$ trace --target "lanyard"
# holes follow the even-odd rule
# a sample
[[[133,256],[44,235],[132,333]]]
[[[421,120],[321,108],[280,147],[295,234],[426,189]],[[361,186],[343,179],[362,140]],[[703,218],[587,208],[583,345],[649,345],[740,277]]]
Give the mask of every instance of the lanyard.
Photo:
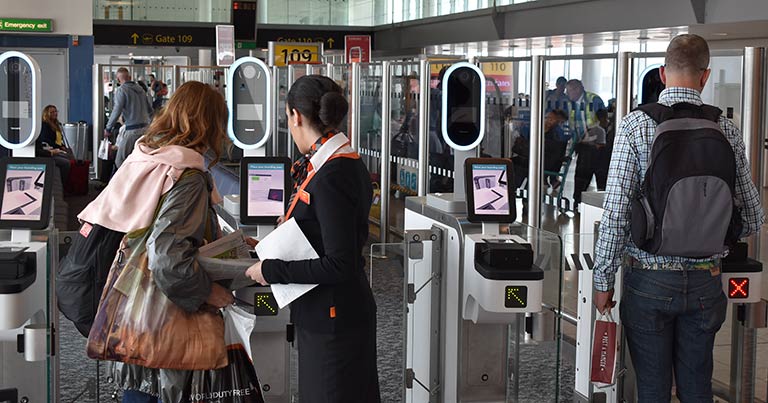
[[[298,190],[288,210],[285,215],[285,220],[288,220],[291,216],[302,195],[306,195],[307,199],[306,201],[309,205],[309,196],[305,190],[312,179],[322,166],[329,161],[338,158],[360,159],[360,155],[350,147],[350,143],[347,137],[343,134],[339,133],[326,142],[311,159],[312,170],[308,175]]]

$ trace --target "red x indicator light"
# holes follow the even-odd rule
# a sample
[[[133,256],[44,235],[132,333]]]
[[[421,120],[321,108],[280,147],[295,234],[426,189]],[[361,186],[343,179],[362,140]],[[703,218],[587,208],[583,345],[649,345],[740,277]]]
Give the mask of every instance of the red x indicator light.
[[[740,299],[745,299],[749,297],[749,278],[731,278],[728,283],[728,294],[729,298]]]

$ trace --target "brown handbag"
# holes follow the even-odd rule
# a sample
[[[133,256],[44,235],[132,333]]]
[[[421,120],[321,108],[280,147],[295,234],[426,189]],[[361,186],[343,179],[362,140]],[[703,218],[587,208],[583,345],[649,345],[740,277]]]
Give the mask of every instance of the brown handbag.
[[[121,243],[121,247],[111,268],[87,342],[87,355],[92,359],[122,362],[150,368],[185,370],[207,370],[225,367],[228,363],[224,334],[224,322],[219,310],[211,307],[190,313],[185,311],[172,302],[156,285],[148,265],[146,242],[151,232],[151,227],[146,229],[127,234]],[[165,197],[162,197],[155,214],[156,218]]]

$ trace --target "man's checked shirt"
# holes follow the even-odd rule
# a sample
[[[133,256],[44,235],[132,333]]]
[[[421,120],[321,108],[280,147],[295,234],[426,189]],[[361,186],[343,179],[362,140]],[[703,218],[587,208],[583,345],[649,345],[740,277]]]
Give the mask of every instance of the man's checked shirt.
[[[613,289],[616,273],[622,264],[625,254],[632,256],[643,266],[655,265],[665,267],[710,261],[726,255],[717,255],[704,259],[694,259],[672,256],[656,256],[641,250],[634,245],[630,237],[631,209],[631,202],[639,192],[648,164],[656,123],[644,112],[636,111],[626,116],[622,121],[617,132],[613,154],[611,160],[604,207],[596,249],[594,275],[594,288],[599,291],[607,291]],[[750,169],[746,159],[744,142],[740,130],[727,118],[721,116],[719,124],[735,153],[737,169],[735,188],[736,203],[740,206],[744,228],[741,236],[746,236],[757,232],[765,219],[757,190],[751,179]],[[697,91],[689,88],[672,87],[666,89],[660,94],[659,103],[666,106],[684,102],[698,105],[702,104],[701,96]],[[727,214],[728,212],[713,212],[711,214]]]

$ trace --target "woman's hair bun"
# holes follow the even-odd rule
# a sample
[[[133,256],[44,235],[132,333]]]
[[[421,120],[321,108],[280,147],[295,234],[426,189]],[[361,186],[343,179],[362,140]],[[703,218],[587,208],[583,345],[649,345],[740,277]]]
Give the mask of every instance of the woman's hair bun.
[[[323,126],[330,129],[337,129],[347,114],[349,105],[347,101],[340,92],[331,91],[324,94],[323,95],[320,100],[320,108],[318,113],[318,117]]]

